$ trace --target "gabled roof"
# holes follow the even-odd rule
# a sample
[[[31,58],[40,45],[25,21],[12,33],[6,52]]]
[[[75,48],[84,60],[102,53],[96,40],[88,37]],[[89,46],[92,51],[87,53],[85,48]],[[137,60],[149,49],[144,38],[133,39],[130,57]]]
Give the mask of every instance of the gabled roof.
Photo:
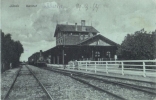
[[[99,31],[97,31],[94,27],[90,26],[84,26],[86,27],[86,31],[82,31],[82,26],[81,25],[77,25],[77,31],[75,29],[75,25],[67,25],[57,24],[55,31],[54,38],[56,35],[56,31],[59,30],[63,32],[87,32],[99,33]]]
[[[118,44],[109,39],[105,37],[100,34],[97,35],[93,36],[84,40],[77,44],[78,45],[82,45],[86,43],[91,40],[98,38],[99,38],[109,44],[112,45],[116,46],[120,44]]]

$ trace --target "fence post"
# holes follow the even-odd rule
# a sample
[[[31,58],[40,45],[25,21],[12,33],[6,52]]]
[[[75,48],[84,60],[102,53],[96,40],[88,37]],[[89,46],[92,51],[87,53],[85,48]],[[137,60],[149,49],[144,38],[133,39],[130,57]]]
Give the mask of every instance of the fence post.
[[[143,76],[146,77],[146,71],[145,62],[143,62]]]
[[[86,63],[86,72],[87,70],[87,61]]]
[[[108,63],[106,61],[106,72],[108,75]]]
[[[74,61],[73,63],[73,70],[74,68]]]
[[[95,74],[96,72],[96,61],[95,63]]]
[[[80,70],[79,67],[79,62],[77,62],[77,69]]]
[[[122,75],[124,75],[124,66],[123,62],[121,62],[122,64]]]
[[[81,70],[82,62],[80,60],[79,65],[78,67],[80,71]]]

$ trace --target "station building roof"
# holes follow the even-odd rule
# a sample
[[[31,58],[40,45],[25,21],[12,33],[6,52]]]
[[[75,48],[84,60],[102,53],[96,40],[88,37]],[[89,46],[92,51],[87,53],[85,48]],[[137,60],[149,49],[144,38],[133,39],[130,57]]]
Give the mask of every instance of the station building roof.
[[[106,43],[112,46],[116,46],[120,45],[107,38],[100,34],[93,36],[82,41],[77,44],[78,45],[90,45],[88,44],[94,41],[101,40]]]
[[[88,32],[95,33],[99,33],[99,31],[98,31],[92,26],[83,26],[87,29],[84,31],[82,30],[82,26],[81,25],[77,25],[77,30],[75,30],[75,25],[69,25],[57,24],[55,31],[54,38],[56,35],[56,31],[58,30],[64,32]]]

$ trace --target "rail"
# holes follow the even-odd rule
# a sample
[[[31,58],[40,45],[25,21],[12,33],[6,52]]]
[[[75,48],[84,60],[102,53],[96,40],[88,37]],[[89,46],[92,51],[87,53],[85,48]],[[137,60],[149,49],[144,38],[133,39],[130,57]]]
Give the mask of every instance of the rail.
[[[14,80],[13,81],[13,82],[5,95],[3,99],[3,100],[7,100],[8,97],[16,81],[18,76],[19,76],[19,72],[20,72],[22,67],[20,67],[16,75]]]
[[[126,74],[135,75],[141,75],[145,77],[148,76],[156,77],[156,60],[118,60],[116,61],[78,61],[72,62],[68,68],[76,70],[80,70],[91,71],[96,73],[100,72],[104,72],[108,74],[109,73],[116,73],[124,75]]]
[[[26,66],[31,73],[37,81],[43,90],[47,95],[50,99],[51,100],[53,100],[52,96],[50,94],[44,86],[39,80],[33,72],[32,69],[31,69],[27,66]]]
[[[57,70],[57,68],[52,68],[54,69],[48,68],[43,68],[47,70],[48,70],[62,74],[66,76],[72,77],[71,78],[76,80],[87,85],[92,87],[93,88],[97,90],[108,94],[112,96],[121,100],[127,100],[125,98],[121,96],[114,93],[110,92],[107,90],[103,89],[99,87],[89,83],[90,82],[85,81],[80,78],[74,77],[77,76],[74,72],[74,75],[73,73],[61,70]],[[80,76],[79,74],[78,76]],[[72,74],[73,74],[73,75],[72,76]]]
[[[4,100],[8,100],[9,94],[10,94],[12,89],[13,89],[15,83],[19,75],[22,68],[21,66],[19,69],[20,70],[18,70],[14,80],[13,81],[13,82],[5,95],[3,99]],[[53,99],[44,86],[35,75],[31,69],[26,65],[26,66],[36,80],[39,84],[45,93],[46,93],[50,100],[54,100]]]

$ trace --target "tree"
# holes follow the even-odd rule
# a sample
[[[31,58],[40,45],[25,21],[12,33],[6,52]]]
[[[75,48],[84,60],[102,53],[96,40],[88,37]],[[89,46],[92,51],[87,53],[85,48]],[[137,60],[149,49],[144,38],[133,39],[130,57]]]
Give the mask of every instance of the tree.
[[[22,45],[19,41],[15,41],[13,44],[12,51],[12,59],[11,59],[14,67],[17,67],[18,63],[19,65],[19,60],[22,53],[23,53],[23,49]]]
[[[9,65],[12,64],[12,67],[16,67],[18,66],[20,57],[24,50],[23,49],[22,45],[19,41],[15,41],[11,39],[11,34],[6,34],[5,36],[4,32],[1,32],[1,54],[2,54],[1,56],[2,66],[6,67],[4,69],[6,69],[4,70],[9,69]],[[1,70],[3,71],[3,69]]]
[[[156,31],[151,34],[146,33],[146,30],[145,32],[142,28],[142,30],[138,31],[133,34],[127,34],[127,35],[119,48],[118,47],[117,55],[123,59],[128,60],[144,60],[155,59],[156,57]]]

